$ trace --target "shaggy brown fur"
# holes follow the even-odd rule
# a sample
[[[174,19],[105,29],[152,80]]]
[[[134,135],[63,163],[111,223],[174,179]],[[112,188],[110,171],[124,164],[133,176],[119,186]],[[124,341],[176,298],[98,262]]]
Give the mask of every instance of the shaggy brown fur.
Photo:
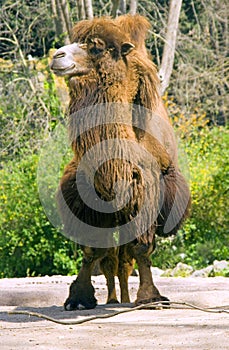
[[[76,237],[80,240],[84,234],[79,227],[74,227],[74,216],[89,225],[108,229],[117,226],[120,230],[120,234],[129,235],[126,231],[122,234],[122,226],[137,216],[142,209],[143,217],[134,227],[134,232],[130,232],[130,242],[118,247],[106,248],[113,235],[103,235],[104,245],[99,248],[88,247],[82,246],[84,254],[83,264],[78,276],[71,286],[69,297],[65,303],[65,309],[71,310],[81,306],[88,308],[95,307],[96,301],[91,280],[91,274],[95,262],[99,259],[101,268],[107,280],[108,290],[108,303],[117,301],[113,276],[119,276],[122,302],[129,302],[128,285],[128,277],[135,259],[139,267],[140,283],[136,304],[158,300],[166,300],[153,284],[150,268],[150,256],[155,246],[155,234],[166,235],[175,234],[188,213],[190,198],[188,187],[178,168],[177,155],[177,148],[172,128],[158,92],[159,82],[155,66],[149,58],[145,45],[145,40],[149,24],[146,19],[138,15],[134,16],[124,15],[114,20],[109,18],[98,18],[79,22],[72,30],[72,41],[80,44],[60,48],[55,55],[51,66],[56,74],[68,76],[70,95],[70,111],[69,132],[75,157],[66,168],[60,183],[60,188],[57,197],[65,229],[69,236]],[[125,206],[111,213],[100,212],[99,208],[93,209],[83,202],[77,188],[76,175],[82,157],[87,157],[87,163],[78,172],[78,181],[85,184],[84,193],[89,202],[93,200],[93,188],[102,200],[106,202],[114,201],[116,195],[122,199],[126,190],[122,183],[131,185],[133,195]],[[114,138],[119,140],[113,150],[113,158],[103,162],[98,168],[93,163],[93,158],[99,159],[104,156],[107,150],[102,141],[111,142]],[[98,146],[96,152],[89,156],[90,151],[94,145]],[[144,207],[143,202],[147,198],[148,205]],[[117,183],[121,183],[117,194]],[[135,155],[134,161],[127,161]],[[146,150],[139,152],[139,147]],[[134,164],[141,164],[140,168]]]

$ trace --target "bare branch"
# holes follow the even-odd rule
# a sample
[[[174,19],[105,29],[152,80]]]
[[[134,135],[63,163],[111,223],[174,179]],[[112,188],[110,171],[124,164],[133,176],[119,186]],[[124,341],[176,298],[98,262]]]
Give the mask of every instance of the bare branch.
[[[8,24],[6,20],[3,19],[3,21],[5,25],[8,29],[13,38],[13,40],[17,49],[18,49],[19,54],[22,61],[24,67],[27,68],[28,66],[22,51],[18,40],[13,30],[9,24]]]
[[[14,42],[16,47],[18,50],[24,68],[28,69],[28,65],[23,53],[21,49],[20,44],[13,30],[7,22],[8,21],[3,20],[5,24],[13,38],[13,42]],[[41,97],[36,93],[36,89],[31,79],[27,78],[22,78],[26,80],[27,80],[32,91],[37,97],[39,102],[44,110],[49,117],[50,115],[50,113]]]

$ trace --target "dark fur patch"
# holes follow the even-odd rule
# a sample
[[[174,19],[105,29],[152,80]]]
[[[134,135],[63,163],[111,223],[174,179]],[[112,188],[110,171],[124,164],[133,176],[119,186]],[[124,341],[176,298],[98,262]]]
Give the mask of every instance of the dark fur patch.
[[[175,234],[181,226],[183,222],[189,214],[191,202],[189,189],[185,179],[181,173],[173,167],[169,167],[167,170],[162,173],[161,182],[161,198],[162,204],[161,208],[160,213],[157,219],[157,224],[156,233],[159,235],[164,237]]]

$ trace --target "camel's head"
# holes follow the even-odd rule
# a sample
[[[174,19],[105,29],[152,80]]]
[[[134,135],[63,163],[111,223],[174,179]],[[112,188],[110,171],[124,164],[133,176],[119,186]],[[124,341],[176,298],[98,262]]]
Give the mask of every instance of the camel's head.
[[[55,52],[51,65],[51,68],[55,74],[62,76],[80,76],[89,74],[94,69],[98,68],[99,63],[106,62],[109,66],[110,69],[113,63],[109,64],[110,61],[114,63],[120,60],[125,60],[125,57],[136,47],[130,40],[129,36],[114,20],[101,18],[99,19],[95,19],[91,21],[80,21],[73,29],[73,43],[62,47]]]
[[[154,109],[157,103],[158,93],[158,80],[156,67],[150,59],[146,49],[145,42],[146,37],[150,24],[144,17],[138,15],[132,16],[128,15],[124,15],[113,19],[107,17],[95,18],[91,20],[84,20],[77,23],[72,30],[72,44],[64,46],[57,50],[53,57],[51,64],[51,68],[56,75],[63,76],[69,78],[69,87],[71,99],[70,106],[71,113],[76,111],[76,98],[77,100],[77,109],[92,103],[115,102],[121,102],[136,103],[144,106],[150,109]],[[82,98],[86,93],[87,99]]]
[[[95,35],[90,35],[86,40],[86,42],[82,43],[79,42],[64,46],[57,50],[54,55],[51,65],[51,68],[56,75],[63,76],[80,76],[89,74],[90,72],[98,66],[98,62],[104,61],[108,62],[112,60],[116,61],[125,57],[129,52],[133,50],[134,44],[127,42],[121,43],[119,47],[113,42],[108,42],[99,36]]]
[[[93,63],[105,56],[104,59],[109,55],[113,56],[112,51],[116,56],[115,48],[111,46],[107,46],[105,41],[97,37],[93,37],[88,39],[86,44],[75,43],[68,45],[62,47],[56,51],[53,57],[51,64],[51,68],[56,75],[63,76],[77,76],[87,75],[94,67]],[[121,45],[121,56],[126,56],[134,47],[134,45],[130,43],[126,42]]]

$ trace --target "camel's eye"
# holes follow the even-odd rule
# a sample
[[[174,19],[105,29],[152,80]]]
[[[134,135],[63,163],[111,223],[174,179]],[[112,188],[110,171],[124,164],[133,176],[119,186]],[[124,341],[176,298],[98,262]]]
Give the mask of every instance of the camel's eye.
[[[98,55],[104,51],[100,49],[95,46],[93,48],[92,46],[89,50],[89,52],[93,55]]]
[[[106,48],[106,45],[104,41],[98,38],[88,38],[87,42],[88,48],[89,55],[90,54],[96,56],[101,54]]]

